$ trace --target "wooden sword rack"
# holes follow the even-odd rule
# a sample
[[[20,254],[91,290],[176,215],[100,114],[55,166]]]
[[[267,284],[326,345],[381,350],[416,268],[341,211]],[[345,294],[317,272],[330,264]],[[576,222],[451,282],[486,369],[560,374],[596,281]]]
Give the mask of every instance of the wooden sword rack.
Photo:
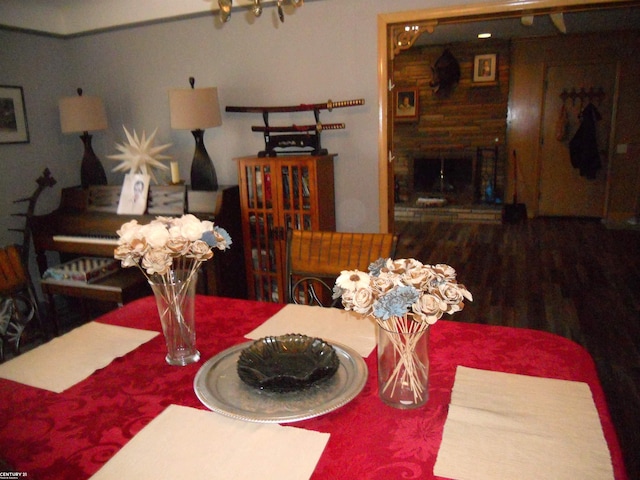
[[[320,135],[323,130],[336,130],[345,128],[345,123],[332,123],[324,124],[320,122],[320,110],[327,110],[331,112],[334,108],[342,108],[363,105],[365,99],[358,99],[335,102],[330,100],[324,103],[310,104],[303,104],[292,106],[258,107],[226,106],[226,112],[255,113],[262,114],[264,126],[252,126],[252,132],[263,132],[265,143],[265,150],[258,153],[259,157],[296,154],[327,155],[327,150],[322,148]],[[269,113],[278,113],[305,112],[306,111],[314,111],[315,124],[304,125],[274,126],[269,126]]]

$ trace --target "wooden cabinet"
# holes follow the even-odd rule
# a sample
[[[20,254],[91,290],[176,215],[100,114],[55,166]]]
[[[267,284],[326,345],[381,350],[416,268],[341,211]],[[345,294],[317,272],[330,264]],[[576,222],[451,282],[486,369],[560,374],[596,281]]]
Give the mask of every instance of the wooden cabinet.
[[[318,156],[246,157],[236,159],[239,169],[241,210],[248,294],[250,298],[265,301],[286,302],[286,283],[285,278],[286,232],[288,228],[307,230],[335,230],[334,154]]]

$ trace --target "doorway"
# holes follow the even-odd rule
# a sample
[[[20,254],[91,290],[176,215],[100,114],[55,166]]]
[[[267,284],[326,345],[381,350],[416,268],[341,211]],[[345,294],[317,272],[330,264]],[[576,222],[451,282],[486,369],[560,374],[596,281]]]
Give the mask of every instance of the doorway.
[[[380,201],[379,206],[379,231],[384,232],[393,231],[394,201],[393,162],[394,156],[392,149],[393,124],[389,109],[389,96],[392,86],[389,75],[391,63],[394,57],[394,50],[402,43],[411,45],[416,39],[416,29],[409,27],[419,25],[423,32],[439,32],[444,24],[454,26],[470,23],[509,18],[519,18],[530,15],[544,15],[560,9],[566,13],[572,11],[577,13],[591,11],[597,19],[603,9],[616,10],[618,6],[624,11],[625,7],[635,13],[639,1],[619,2],[612,0],[585,0],[578,5],[567,0],[535,0],[527,3],[525,11],[521,3],[501,0],[497,3],[486,3],[467,5],[457,5],[420,10],[379,14],[378,20],[378,164]],[[596,20],[592,17],[584,26]],[[613,103],[614,99],[610,97],[609,101]],[[542,106],[540,101],[537,108]],[[629,15],[630,19],[636,17]]]
[[[540,148],[539,199],[538,214],[545,216],[603,217],[606,194],[609,140],[611,128],[612,102],[614,96],[616,64],[583,64],[549,66],[546,71],[546,89],[544,101],[542,124],[542,140]],[[601,166],[594,171],[575,168],[572,164],[569,145],[576,135],[583,115],[585,122],[593,121],[596,127],[596,136],[599,158]],[[594,120],[592,113],[599,118]],[[562,120],[562,111],[566,114]]]

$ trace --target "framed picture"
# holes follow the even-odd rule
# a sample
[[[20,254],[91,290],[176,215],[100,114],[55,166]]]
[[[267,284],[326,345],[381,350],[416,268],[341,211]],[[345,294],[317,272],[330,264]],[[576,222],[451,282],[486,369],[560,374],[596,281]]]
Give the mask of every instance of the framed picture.
[[[150,179],[150,175],[144,174],[135,174],[129,173],[125,175],[116,214],[143,215],[147,207],[147,202]]]
[[[474,59],[473,82],[477,83],[488,82],[496,82],[496,64],[497,58],[496,54],[485,54],[483,55],[476,55]]]
[[[0,144],[19,143],[29,143],[29,137],[27,125],[26,112],[22,87],[14,86],[4,86],[0,85]]]
[[[419,91],[417,87],[413,87],[409,88],[397,88],[395,98],[395,120],[414,120],[418,119],[419,113]]]

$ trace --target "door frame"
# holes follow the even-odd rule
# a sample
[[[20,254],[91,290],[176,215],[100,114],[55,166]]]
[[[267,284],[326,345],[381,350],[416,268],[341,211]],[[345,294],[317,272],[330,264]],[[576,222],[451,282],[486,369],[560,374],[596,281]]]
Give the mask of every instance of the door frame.
[[[393,159],[391,148],[390,128],[392,128],[391,115],[389,108],[389,73],[394,54],[394,45],[391,33],[393,26],[423,23],[433,25],[439,20],[447,19],[451,20],[462,19],[466,21],[483,20],[508,16],[515,17],[525,15],[540,14],[556,11],[560,8],[565,10],[578,9],[584,10],[598,8],[606,5],[615,6],[636,3],[623,0],[505,0],[496,2],[481,3],[473,5],[459,5],[420,10],[379,14],[377,18],[378,39],[377,43],[378,55],[378,146],[379,232],[388,232],[393,229],[393,216],[394,204],[392,183]],[[608,204],[608,187],[604,203]]]
[[[617,111],[619,92],[620,70],[621,66],[619,60],[614,60],[609,64],[614,67],[611,97],[611,111],[608,119],[609,125],[609,130],[607,133],[607,143],[605,177],[605,182],[600,216],[602,220],[607,218],[609,207],[611,175],[612,162],[615,148],[615,142]],[[545,134],[544,129],[545,117],[548,113],[545,107],[548,93],[548,85],[547,85],[549,69],[567,66],[577,66],[588,65],[593,62],[578,62],[569,64],[565,63],[546,62],[543,67],[544,92],[541,98],[540,119],[539,131],[542,139]],[[544,145],[542,141],[538,144],[538,150],[536,156],[536,192],[534,209],[536,214],[540,214],[540,206],[542,194],[543,166],[543,151]],[[554,115],[554,112],[550,112],[549,115]]]

